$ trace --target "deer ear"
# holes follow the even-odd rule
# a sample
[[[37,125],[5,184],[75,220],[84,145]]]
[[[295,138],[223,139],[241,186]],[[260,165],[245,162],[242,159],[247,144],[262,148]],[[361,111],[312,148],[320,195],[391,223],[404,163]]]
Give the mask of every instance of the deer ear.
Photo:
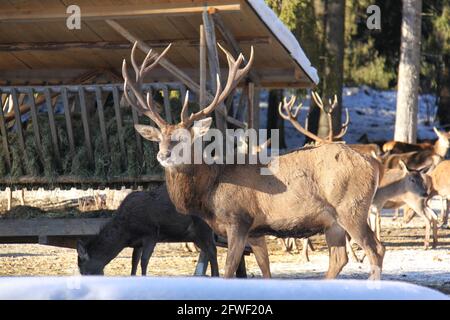
[[[156,142],[159,142],[161,139],[161,135],[160,131],[152,126],[147,125],[135,124],[135,128],[141,136],[148,140]]]
[[[407,174],[409,171],[405,163],[403,162],[405,161],[400,160],[399,163],[400,167],[405,174]]]
[[[197,121],[195,121],[195,122],[191,129],[192,134],[194,139],[204,136],[208,131],[209,130],[212,123],[212,119],[211,117],[207,117],[207,118]]]
[[[89,255],[86,249],[84,242],[80,240],[78,240],[77,243],[77,252],[80,259],[85,260],[89,260]]]

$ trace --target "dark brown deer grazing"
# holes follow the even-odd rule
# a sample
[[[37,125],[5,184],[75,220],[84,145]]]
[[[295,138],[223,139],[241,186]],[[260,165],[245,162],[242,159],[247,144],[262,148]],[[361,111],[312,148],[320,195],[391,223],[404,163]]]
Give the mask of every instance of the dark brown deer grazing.
[[[86,242],[79,241],[77,246],[78,256],[78,264],[81,274],[88,275],[102,275],[104,267],[126,247],[133,247],[131,275],[135,275],[140,259],[142,275],[146,275],[148,263],[157,242],[194,242],[207,256],[210,263],[212,276],[219,276],[216,249],[212,230],[200,217],[183,215],[177,212],[169,197],[165,186],[161,186],[157,190],[150,192],[133,192],[124,199],[113,219],[102,228],[98,235]]]
[[[445,132],[441,132],[434,128],[434,130],[438,137],[438,139],[431,148],[424,148],[418,151],[406,152],[407,153],[390,154],[384,158],[383,163],[386,168],[398,168],[400,160],[404,162],[409,169],[418,170],[425,170],[430,173],[445,157],[448,151],[450,144],[450,133]],[[406,144],[401,144],[409,147],[412,145]]]
[[[128,102],[135,108],[152,119],[158,127],[135,125],[138,132],[148,140],[159,142],[158,160],[165,169],[168,192],[178,211],[188,214],[198,214],[220,235],[226,235],[229,247],[226,260],[225,277],[232,277],[238,266],[247,239],[268,234],[283,237],[307,237],[324,231],[330,251],[330,263],[326,278],[335,278],[347,262],[345,238],[346,231],[362,246],[370,260],[372,279],[380,279],[384,250],[367,223],[367,215],[378,181],[378,170],[370,158],[353,151],[344,145],[330,144],[295,151],[278,157],[268,165],[258,164],[226,165],[216,164],[180,164],[179,154],[172,152],[175,145],[192,147],[192,141],[206,134],[210,127],[212,120],[208,115],[226,98],[237,84],[248,72],[253,60],[253,47],[246,66],[240,70],[240,65],[244,59],[240,54],[236,61],[227,50],[221,47],[227,58],[229,68],[227,80],[223,90],[219,83],[214,99],[209,105],[188,117],[187,102],[182,108],[180,124],[170,125],[157,113],[149,95],[145,100],[138,85],[157,60],[149,66],[150,55],[146,57],[141,67],[136,67],[136,81],[129,76],[125,61],[122,70],[125,81],[124,86]],[[189,130],[192,139],[181,139],[176,136],[178,129]],[[288,118],[295,120],[291,112],[295,99],[284,103],[284,110],[289,111]],[[260,168],[272,170],[273,175],[261,175]],[[128,96],[128,90],[132,91],[137,100]]]

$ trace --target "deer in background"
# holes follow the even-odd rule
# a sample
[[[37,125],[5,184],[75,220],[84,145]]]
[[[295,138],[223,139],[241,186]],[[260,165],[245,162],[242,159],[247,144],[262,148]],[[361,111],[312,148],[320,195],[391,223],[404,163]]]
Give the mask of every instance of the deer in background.
[[[386,168],[395,168],[399,166],[400,160],[404,162],[409,169],[418,170],[425,170],[430,173],[445,157],[448,151],[450,144],[450,133],[445,132],[441,132],[435,128],[433,128],[438,137],[438,139],[432,147],[425,148],[423,145],[418,147],[421,150],[415,151],[388,155],[383,159],[383,163]],[[406,146],[410,148],[418,145],[402,143],[395,143],[399,146]]]
[[[338,133],[334,135],[334,131],[332,118],[332,114],[338,103],[337,97],[335,94],[333,100],[328,99],[328,103],[324,105],[322,98],[314,91],[312,91],[312,98],[314,101],[316,106],[326,115],[329,129],[328,136],[323,139],[319,138],[316,136],[310,136],[313,142],[312,145],[319,145],[325,143],[339,142],[347,132],[350,121],[349,113],[347,108],[345,109],[346,115],[346,119],[342,125]],[[374,153],[379,154],[380,150],[379,146],[375,144],[349,144],[348,146],[359,153],[373,156]],[[314,250],[310,239],[306,238],[302,240],[302,260],[309,262],[309,258],[308,249],[310,248]],[[298,124],[283,113],[280,108],[280,115],[286,120],[290,121],[297,130],[304,134],[309,133],[306,125],[304,129]],[[352,249],[349,238],[347,244],[348,251],[350,252],[354,260],[359,260]],[[383,168],[378,161],[374,161],[379,170],[379,179],[381,179],[383,174]],[[287,240],[296,244],[294,239]],[[298,110],[303,106],[299,105]],[[285,248],[288,248],[287,244]]]
[[[347,231],[365,251],[370,261],[371,268],[370,279],[380,279],[384,249],[367,223],[368,210],[378,183],[378,169],[370,159],[343,145],[331,144],[297,150],[280,156],[267,165],[259,164],[227,165],[217,164],[180,164],[177,153],[172,153],[174,146],[183,143],[192,145],[192,141],[208,133],[212,120],[209,116],[248,72],[253,62],[253,47],[246,66],[239,68],[244,59],[242,54],[236,59],[221,46],[227,58],[228,66],[228,77],[223,90],[219,80],[214,98],[209,105],[195,113],[188,115],[186,100],[181,112],[181,122],[173,125],[166,122],[156,111],[149,94],[144,98],[139,86],[145,76],[166,52],[168,48],[149,66],[151,54],[147,55],[140,67],[136,64],[132,50],[132,61],[136,74],[136,80],[130,78],[125,60],[122,68],[125,95],[130,105],[153,120],[157,127],[136,124],[136,129],[145,138],[159,143],[158,161],[164,167],[168,192],[178,211],[185,214],[196,214],[203,218],[217,234],[227,236],[228,248],[224,277],[232,277],[240,261],[247,239],[265,235],[306,237],[324,231],[329,248],[330,262],[326,278],[335,278],[348,261],[345,246],[345,235]],[[284,108],[290,118],[295,119],[295,112],[291,113],[296,98],[292,98],[289,102],[285,101]],[[177,129],[189,130],[192,140],[177,137]],[[261,175],[260,168],[273,169],[273,175]],[[274,170],[273,161],[277,161],[277,170]],[[132,92],[135,99],[129,96],[128,89]]]
[[[450,203],[449,201],[450,197],[450,160],[445,160],[438,164],[436,168],[430,173],[431,180],[430,193],[430,198],[436,195],[441,196],[442,200],[442,206],[441,213],[443,221],[442,220],[442,225],[444,228],[448,227],[448,218]],[[446,206],[444,206],[445,200],[446,198]]]
[[[375,195],[372,206],[374,210],[375,220],[373,226],[376,232],[378,240],[380,239],[381,225],[381,218],[380,213],[383,208],[394,209],[406,204],[424,219],[426,227],[424,247],[428,250],[430,243],[431,228],[433,231],[433,241],[432,248],[436,247],[437,243],[437,233],[436,216],[432,210],[427,206],[428,188],[426,175],[418,171],[410,171],[404,163],[401,161],[399,162],[401,169],[390,169],[386,170]]]

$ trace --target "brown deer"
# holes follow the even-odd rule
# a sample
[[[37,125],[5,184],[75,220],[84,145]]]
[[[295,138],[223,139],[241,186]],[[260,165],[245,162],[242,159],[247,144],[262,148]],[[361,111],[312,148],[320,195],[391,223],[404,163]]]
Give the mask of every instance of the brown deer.
[[[401,169],[390,169],[386,170],[375,195],[372,205],[375,215],[375,222],[373,226],[376,232],[378,240],[380,239],[381,223],[381,218],[380,213],[383,208],[395,209],[406,204],[424,219],[426,225],[425,244],[425,249],[429,248],[431,229],[433,226],[433,249],[437,244],[437,239],[436,216],[432,210],[427,206],[428,188],[426,175],[417,171],[409,171],[406,165],[400,160],[400,165]]]
[[[145,138],[159,143],[158,161],[164,167],[168,192],[178,211],[187,214],[199,214],[218,235],[226,235],[229,249],[226,257],[225,277],[232,277],[240,261],[247,239],[265,235],[307,237],[324,231],[329,248],[330,262],[326,278],[335,278],[347,262],[345,235],[347,231],[365,251],[369,258],[371,267],[370,278],[380,279],[384,248],[368,225],[367,220],[368,211],[378,183],[378,169],[370,159],[341,144],[330,144],[293,151],[275,158],[268,165],[258,164],[189,164],[180,164],[177,153],[172,153],[174,146],[180,144],[193,148],[191,141],[206,135],[213,120],[208,116],[230,94],[233,89],[248,72],[253,62],[253,49],[245,67],[239,68],[244,59],[242,53],[236,60],[225,48],[219,47],[226,54],[229,70],[223,91],[219,81],[214,98],[208,106],[188,116],[186,100],[181,110],[181,122],[173,125],[166,122],[156,111],[149,94],[144,98],[139,86],[145,76],[166,52],[168,48],[150,64],[153,55],[149,53],[140,67],[136,63],[132,52],[132,61],[136,74],[136,80],[130,78],[125,60],[122,69],[126,99],[135,108],[155,122],[157,127],[136,124],[136,129]],[[295,121],[295,116],[291,112],[296,99],[292,98],[289,102],[285,101],[283,108],[291,120]],[[192,139],[180,139],[177,135],[177,129],[189,130]],[[272,171],[273,175],[260,175],[262,167]],[[129,96],[128,89],[132,92],[135,98]]]
[[[346,119],[342,125],[338,133],[334,135],[334,131],[332,118],[332,114],[338,103],[337,97],[335,94],[333,100],[328,99],[328,104],[324,105],[323,101],[319,94],[313,91],[312,96],[316,106],[323,112],[326,114],[328,123],[329,131],[328,135],[325,139],[326,143],[339,142],[347,132],[350,121],[349,113],[347,108],[345,109],[346,113]],[[374,144],[347,144],[350,148],[362,154],[369,155],[378,160],[378,156],[381,154],[379,145]],[[311,240],[307,238],[302,240],[302,261],[310,261],[308,251],[310,247],[313,251]],[[359,261],[359,260],[353,250],[349,241],[347,241],[347,247],[353,259]],[[379,172],[379,179],[381,180],[383,175],[384,169],[382,165],[377,161],[374,162],[378,166]],[[323,144],[325,140],[314,139],[312,145]],[[306,121],[305,129],[307,130],[307,121]],[[295,240],[292,240],[295,245]],[[286,120],[290,119],[285,118]]]
[[[442,208],[441,212],[443,221],[443,228],[448,227],[448,221],[450,193],[450,160],[445,160],[438,164],[436,168],[430,173],[431,179],[431,185],[430,198],[436,195],[438,195],[447,200],[447,206],[444,206],[444,201],[442,201]]]
[[[430,173],[445,157],[448,151],[450,144],[450,133],[446,132],[442,132],[434,128],[434,130],[438,137],[438,139],[431,148],[417,147],[421,149],[421,150],[402,153],[396,153],[387,155],[383,160],[383,163],[386,168],[398,168],[400,160],[404,162],[409,169],[418,170],[425,170]],[[405,145],[410,146],[412,145],[403,143],[398,145]]]

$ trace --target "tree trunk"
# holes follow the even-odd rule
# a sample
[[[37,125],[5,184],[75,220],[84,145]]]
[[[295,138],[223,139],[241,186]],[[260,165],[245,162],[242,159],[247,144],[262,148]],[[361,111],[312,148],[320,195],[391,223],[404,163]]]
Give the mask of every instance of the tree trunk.
[[[450,65],[450,54],[444,54],[443,58],[441,76],[440,75],[439,98],[438,109],[437,113],[440,125],[443,126],[448,126],[450,125]],[[446,131],[450,128],[446,127]]]
[[[283,90],[270,90],[269,94],[268,103],[267,125],[268,133],[268,138],[272,137],[270,129],[279,129],[279,148],[281,149],[286,148],[285,138],[284,133],[284,120],[280,117],[278,109],[278,104],[282,101],[283,95]]]
[[[401,40],[401,51],[398,78],[398,88],[395,133],[394,140],[409,143],[415,143],[417,138],[418,93],[420,72],[420,51],[421,29],[421,22],[422,0],[403,0],[402,15]]]
[[[336,93],[338,100],[338,104],[333,113],[333,130],[335,134],[339,132],[341,124],[342,104],[343,70],[344,54],[345,6],[345,0],[326,0],[324,8],[324,18],[323,16],[325,34],[324,39],[324,49],[326,58],[324,65],[323,75],[321,86],[321,95],[324,101],[328,101],[328,98],[332,98]],[[319,112],[316,107],[310,109],[308,120],[309,124],[308,126],[312,132],[316,132],[321,137],[327,137],[329,132],[327,117],[323,112]],[[320,7],[315,9],[320,11]]]

